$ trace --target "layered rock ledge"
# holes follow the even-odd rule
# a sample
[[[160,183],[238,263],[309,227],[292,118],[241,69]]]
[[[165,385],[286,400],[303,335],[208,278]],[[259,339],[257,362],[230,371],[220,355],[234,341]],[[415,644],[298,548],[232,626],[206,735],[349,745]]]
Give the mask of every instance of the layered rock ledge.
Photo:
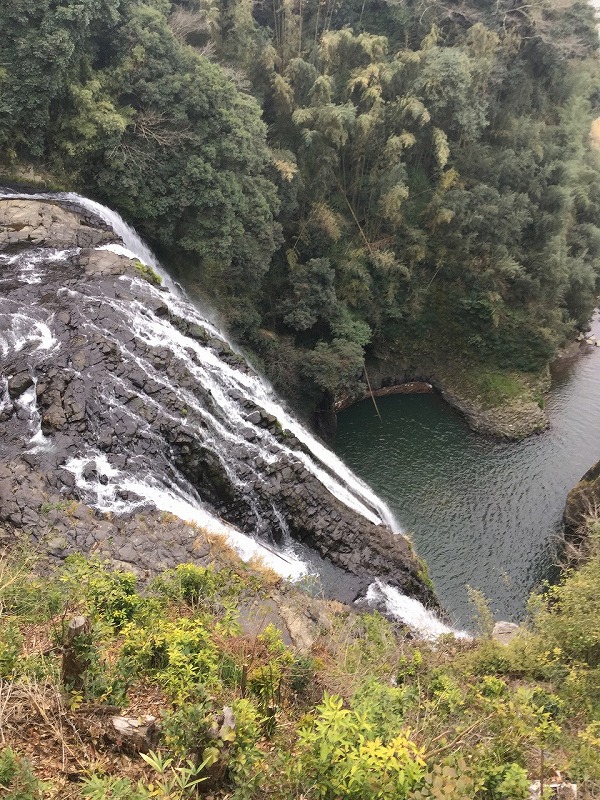
[[[426,356],[412,359],[404,359],[381,354],[369,364],[369,377],[375,397],[393,394],[438,392],[446,402],[463,416],[471,429],[485,435],[517,441],[544,430],[548,427],[549,421],[539,399],[549,387],[549,376],[537,376],[530,387],[522,377],[522,390],[512,397],[498,401],[482,395],[473,381],[464,376],[464,367],[458,363],[453,366],[451,359],[443,365]],[[335,410],[346,407],[349,403],[342,398]]]

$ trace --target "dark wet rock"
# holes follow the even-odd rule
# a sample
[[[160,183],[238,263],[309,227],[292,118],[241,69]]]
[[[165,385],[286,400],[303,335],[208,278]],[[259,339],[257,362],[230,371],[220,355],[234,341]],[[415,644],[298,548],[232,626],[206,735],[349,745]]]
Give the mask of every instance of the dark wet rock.
[[[15,375],[11,375],[8,380],[8,392],[10,397],[14,399],[20,396],[29,388],[33,385],[33,379],[29,371],[21,371]]]
[[[262,420],[262,415],[258,409],[247,416],[247,421],[254,425],[260,424]]]
[[[580,540],[585,530],[586,519],[596,515],[600,506],[600,461],[589,469],[573,489],[568,494],[563,516],[566,538],[575,541]]]

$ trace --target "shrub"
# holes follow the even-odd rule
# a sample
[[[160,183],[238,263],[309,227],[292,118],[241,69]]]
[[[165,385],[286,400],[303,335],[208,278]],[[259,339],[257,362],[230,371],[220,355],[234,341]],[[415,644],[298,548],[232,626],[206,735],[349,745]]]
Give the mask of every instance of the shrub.
[[[16,625],[12,622],[1,621],[0,624],[0,677],[3,678],[9,677],[14,671],[19,660],[22,646],[22,637]]]
[[[421,751],[410,739],[407,733],[400,733],[386,742],[374,735],[373,728],[362,714],[355,710],[344,709],[341,698],[325,694],[314,721],[299,730],[298,758],[290,765],[290,771],[309,796],[332,800],[342,797],[352,800],[380,800],[391,797],[400,800],[409,796],[423,777],[425,765]]]
[[[110,624],[116,630],[120,630],[126,622],[131,620],[141,601],[136,591],[137,577],[132,573],[119,570],[111,570],[108,564],[96,558],[88,559],[81,555],[77,554],[67,557],[61,580],[78,596],[83,595],[91,613]]]
[[[288,677],[288,684],[290,689],[297,695],[302,695],[307,691],[315,676],[316,670],[315,662],[313,658],[301,655],[297,655],[294,659],[290,667]]]
[[[165,743],[171,752],[182,758],[190,756],[198,758],[211,741],[212,708],[207,698],[203,702],[189,703],[184,704],[178,709],[168,714],[163,718],[162,727]]]
[[[546,649],[560,648],[563,661],[579,662],[592,667],[600,667],[600,523],[596,522],[591,525],[589,536],[590,558],[576,570],[568,570],[559,584],[547,588],[545,594],[533,601],[530,607],[533,618],[533,627],[545,643]]]
[[[28,762],[16,754],[12,747],[5,747],[0,754],[0,787],[3,800],[41,800],[43,785],[34,775]]]
[[[236,724],[229,751],[228,760],[228,776],[237,787],[234,797],[239,798],[249,798],[254,796],[254,791],[260,786],[264,773],[264,755],[257,745],[262,736],[262,720],[258,711],[249,699],[238,699],[233,702],[232,709]]]
[[[200,619],[181,618],[175,622],[167,619],[156,619],[151,628],[131,623],[123,629],[124,639],[122,655],[134,671],[146,672],[155,677],[171,698],[179,703],[192,699],[199,691],[199,685],[213,683],[218,677],[219,656],[218,651],[209,631]]]
[[[462,757],[456,758],[452,756],[441,763],[435,764],[430,771],[426,773],[423,779],[423,786],[413,796],[415,800],[472,800],[483,786],[482,781],[475,776],[473,770]]]
[[[219,716],[206,697],[203,702],[185,705],[165,717],[162,725],[165,741],[171,752],[181,759],[190,758],[195,763],[205,762],[211,777],[218,775],[221,779],[226,776],[238,787],[234,796],[240,800],[252,797],[254,790],[261,781],[261,772],[256,768],[263,755],[256,745],[260,735],[260,722],[258,713],[250,701],[243,699],[237,700],[231,705],[236,728],[221,730]]]
[[[352,701],[352,706],[358,714],[363,715],[372,730],[373,735],[385,740],[392,739],[402,724],[406,712],[419,701],[418,692],[411,686],[394,686],[386,685],[374,679],[368,679],[358,690]]]
[[[52,581],[32,574],[32,570],[35,565],[35,556],[24,546],[17,546],[8,554],[0,556],[0,610],[5,613],[15,615],[27,620],[46,621],[59,611],[64,601],[64,597],[60,586]]]
[[[155,286],[162,286],[162,278],[149,266],[137,260],[133,262],[135,269],[143,279]]]
[[[182,601],[193,607],[197,606],[202,600],[212,599],[221,591],[235,582],[230,570],[215,571],[212,566],[206,567],[197,566],[192,564],[180,564],[176,568],[167,570],[160,576],[153,581],[152,587],[172,599]]]
[[[530,782],[525,769],[516,763],[512,763],[507,766],[501,767],[495,770],[491,770],[487,777],[486,786],[490,792],[490,795],[493,800],[527,800],[530,796]]]

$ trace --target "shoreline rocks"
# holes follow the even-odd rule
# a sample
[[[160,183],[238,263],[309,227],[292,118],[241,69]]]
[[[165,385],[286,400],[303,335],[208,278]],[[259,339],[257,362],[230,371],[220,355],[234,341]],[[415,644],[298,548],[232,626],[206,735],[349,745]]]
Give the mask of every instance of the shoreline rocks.
[[[433,382],[446,402],[464,416],[470,428],[480,434],[517,441],[544,430],[548,427],[549,421],[545,412],[536,402],[519,400],[515,402],[508,402],[492,408],[484,408],[475,401],[459,396],[452,390],[447,389],[443,381],[438,381],[434,378]]]
[[[549,420],[545,412],[536,399],[523,396],[494,406],[481,402],[475,393],[461,391],[459,378],[454,376],[450,361],[443,369],[433,359],[426,357],[413,359],[416,363],[400,359],[397,363],[392,357],[380,355],[369,366],[369,374],[374,398],[397,394],[437,392],[454,409],[463,416],[471,429],[484,435],[516,441],[544,431],[549,425]],[[578,337],[559,351],[550,365],[547,377],[540,380],[535,388],[536,395],[545,393],[550,387],[550,371],[560,370],[563,366],[591,347],[600,347],[600,343],[595,336],[580,333]],[[332,409],[333,414],[371,397],[371,392],[366,392],[362,397],[356,398],[343,396],[335,398]],[[335,421],[330,423],[331,437],[335,434]]]
[[[600,462],[598,462],[585,473],[577,484],[572,488],[568,494],[563,515],[563,522],[566,541],[580,542],[582,539],[586,518],[597,514],[600,507]]]
[[[418,393],[423,394],[438,393],[449,405],[463,416],[471,429],[481,434],[515,441],[519,441],[535,433],[540,433],[548,427],[549,421],[544,411],[536,402],[519,400],[490,408],[485,408],[474,399],[457,393],[455,388],[449,388],[447,380],[439,377],[432,368],[431,372],[415,370],[409,371],[404,375],[391,377],[377,375],[371,378],[373,389],[372,395],[377,398],[390,395]],[[371,397],[370,392],[357,399],[339,398],[334,402],[334,409],[336,413]]]

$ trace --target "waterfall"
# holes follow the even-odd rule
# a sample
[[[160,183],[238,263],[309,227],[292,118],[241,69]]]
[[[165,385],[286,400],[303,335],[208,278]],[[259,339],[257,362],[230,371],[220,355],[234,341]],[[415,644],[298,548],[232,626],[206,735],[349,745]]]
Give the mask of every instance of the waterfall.
[[[369,604],[382,605],[391,616],[401,620],[411,629],[418,632],[423,639],[434,640],[443,635],[451,634],[458,638],[470,638],[469,634],[461,630],[457,630],[442,622],[433,612],[426,608],[419,601],[402,594],[395,588],[378,580],[369,586],[365,599]]]
[[[121,241],[97,247],[151,266],[163,278],[163,287],[154,286],[140,277],[120,276],[123,290],[99,299],[74,280],[57,288],[56,295],[66,312],[79,315],[79,331],[90,340],[113,342],[128,373],[106,372],[93,401],[98,414],[109,414],[117,429],[145,446],[118,460],[100,449],[93,439],[77,441],[78,452],[56,462],[56,468],[70,474],[84,501],[99,512],[121,514],[152,506],[226,538],[244,560],[257,556],[283,576],[294,581],[312,570],[306,550],[291,541],[284,518],[272,502],[253,490],[268,475],[287,469],[304,470],[346,507],[374,525],[385,525],[399,534],[399,527],[386,504],[286,410],[268,384],[248,366],[219,330],[169,278],[149,248],[118,214],[95,202],[72,193],[27,195],[3,193],[2,198],[62,201],[84,209],[102,219]],[[191,478],[163,457],[165,428],[193,441],[201,437],[203,450],[220,463],[226,478],[244,501],[255,532],[266,534],[275,525],[280,536],[272,545],[241,531],[224,520],[203,501]],[[46,364],[50,354],[62,347],[52,329],[56,314],[33,302],[29,311],[0,300],[0,352],[4,358],[25,348],[35,364]],[[366,599],[384,604],[389,613],[429,636],[450,631],[419,603],[378,579],[370,586]],[[19,268],[21,279],[33,290],[53,277],[52,263],[68,264],[75,251],[32,249],[17,255],[0,255],[0,264]],[[26,446],[50,459],[53,449],[52,440],[42,433],[34,386],[20,398],[22,412],[30,415]],[[134,372],[149,390],[144,393],[142,409],[136,405],[126,379]],[[83,373],[74,366],[68,367],[79,380]],[[149,308],[162,309],[161,314],[150,313]],[[198,332],[193,338],[185,332],[192,329]],[[101,431],[103,417],[95,426]],[[265,508],[271,516],[265,521]]]
[[[304,453],[297,454],[309,470],[343,503],[376,524],[384,522],[397,532],[401,531],[389,507],[336,456],[313,436],[284,409],[266,382],[256,374],[246,374],[230,369],[203,347],[196,345],[195,350],[207,367],[201,378],[210,382],[210,391],[217,397],[226,415],[240,426],[243,422],[235,405],[224,389],[242,391],[254,402],[276,417],[283,427],[291,431],[312,454],[312,458]],[[200,313],[171,281],[152,252],[135,231],[115,212],[99,203],[73,193],[46,194],[42,193],[29,195],[2,193],[0,198],[61,200],[83,208],[101,218],[127,246],[111,244],[101,247],[138,260],[152,267],[168,285],[171,295],[164,293],[153,287],[147,287],[174,312],[203,327],[212,335],[225,340],[231,346],[225,335]],[[167,343],[179,354],[191,344],[188,340],[158,318],[150,319],[143,314],[143,308],[130,309],[121,304],[120,311],[128,317],[134,329],[149,343]]]

